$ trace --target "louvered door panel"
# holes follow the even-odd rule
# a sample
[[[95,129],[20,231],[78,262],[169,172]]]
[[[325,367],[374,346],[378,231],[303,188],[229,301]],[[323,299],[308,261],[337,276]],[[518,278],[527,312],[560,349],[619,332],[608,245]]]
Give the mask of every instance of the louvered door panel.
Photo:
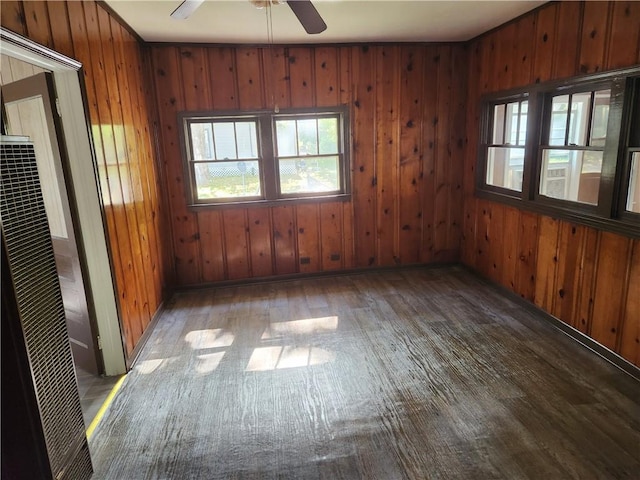
[[[91,477],[92,471],[69,341],[65,321],[65,312],[58,280],[50,233],[43,201],[33,145],[28,142],[16,142],[14,137],[2,137],[0,170],[1,174],[0,215],[7,256],[28,357],[45,441],[53,479],[70,478],[79,480]]]

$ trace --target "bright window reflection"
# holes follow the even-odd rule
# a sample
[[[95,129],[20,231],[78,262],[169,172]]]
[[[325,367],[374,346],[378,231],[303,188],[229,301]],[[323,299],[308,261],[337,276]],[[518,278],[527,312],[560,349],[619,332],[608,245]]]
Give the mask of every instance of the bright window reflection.
[[[191,331],[186,334],[185,339],[190,345],[192,349],[201,349],[227,347],[233,343],[234,339],[234,334],[223,329],[206,329],[204,330],[197,330]]]
[[[153,372],[163,363],[163,359],[155,359],[151,360],[145,360],[136,364],[135,369],[138,373],[145,374],[149,374]]]
[[[336,331],[338,326],[338,316],[325,317],[305,319],[283,322],[275,322],[271,323],[262,336],[262,340],[277,338],[287,334],[302,335],[330,332]]]
[[[330,362],[335,359],[335,353],[320,348],[308,346],[274,346],[272,347],[262,347],[256,348],[253,352],[245,370],[248,371],[265,371],[318,365]]]
[[[219,365],[226,352],[223,351],[214,353],[201,355],[197,356],[198,363],[195,368],[197,373],[209,373],[215,370]]]
[[[268,345],[262,346],[257,346],[252,352],[245,371],[263,371],[311,366],[327,363],[335,360],[335,353],[324,349],[307,345]],[[193,350],[204,351],[196,356],[195,371],[200,374],[209,374],[218,368],[228,349],[235,342],[235,334],[226,329],[225,328],[194,330],[185,334],[184,339]],[[311,335],[334,332],[338,329],[339,320],[337,316],[329,316],[279,322],[273,322],[267,325],[261,336],[260,342],[272,343],[277,340],[292,336]],[[139,372],[145,374],[153,372],[162,364],[163,359],[140,362],[136,368]],[[213,349],[217,351],[207,351]]]

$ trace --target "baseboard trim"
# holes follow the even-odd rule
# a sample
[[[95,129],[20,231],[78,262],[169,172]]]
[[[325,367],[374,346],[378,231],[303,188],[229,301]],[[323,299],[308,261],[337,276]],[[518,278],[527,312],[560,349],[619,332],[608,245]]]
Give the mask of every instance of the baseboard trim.
[[[246,286],[269,283],[287,282],[311,278],[334,277],[367,273],[408,270],[415,269],[432,269],[443,268],[463,265],[458,262],[444,262],[440,263],[425,263],[372,267],[362,267],[349,269],[321,271],[308,273],[298,273],[232,280],[181,286],[173,288],[173,293],[182,293],[195,290],[212,289],[241,286]]]
[[[463,264],[459,264],[464,268],[473,274],[482,281],[527,310],[540,316],[554,327],[563,333],[615,366],[638,381],[640,381],[640,368],[635,365],[608,348],[597,342],[590,337],[540,308],[504,286],[485,277],[472,268]]]

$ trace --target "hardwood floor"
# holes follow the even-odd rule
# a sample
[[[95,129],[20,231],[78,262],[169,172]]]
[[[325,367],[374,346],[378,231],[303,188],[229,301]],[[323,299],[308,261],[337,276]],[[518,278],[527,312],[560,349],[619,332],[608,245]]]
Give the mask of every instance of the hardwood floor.
[[[640,467],[640,383],[507,298],[495,288],[460,267],[390,271],[198,291],[176,295],[168,305],[139,360],[90,441],[97,479],[424,479],[428,478],[487,479],[637,478]]]

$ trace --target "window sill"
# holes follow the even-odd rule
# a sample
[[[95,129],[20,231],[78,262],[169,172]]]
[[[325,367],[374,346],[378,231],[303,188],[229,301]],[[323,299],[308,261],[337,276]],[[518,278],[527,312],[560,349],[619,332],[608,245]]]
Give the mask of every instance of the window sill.
[[[637,239],[640,238],[640,223],[631,218],[612,219],[608,219],[584,212],[580,212],[573,210],[569,207],[565,208],[558,206],[529,201],[489,191],[481,190],[476,190],[475,197],[508,205],[519,209],[578,224],[610,232]]]
[[[196,203],[188,205],[188,209],[192,211],[215,210],[220,209],[251,208],[285,206],[292,206],[306,204],[336,202],[347,202],[351,200],[351,194],[333,194],[335,195],[312,196],[306,197],[284,198],[273,200],[262,200],[234,201],[218,202]]]

